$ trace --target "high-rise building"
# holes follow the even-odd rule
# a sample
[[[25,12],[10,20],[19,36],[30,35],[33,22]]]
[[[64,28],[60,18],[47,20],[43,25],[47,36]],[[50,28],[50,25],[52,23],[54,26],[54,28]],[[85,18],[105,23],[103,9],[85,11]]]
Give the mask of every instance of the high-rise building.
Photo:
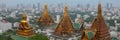
[[[29,37],[33,36],[34,32],[32,27],[30,27],[27,21],[27,15],[25,11],[22,18],[22,20],[20,22],[18,29],[18,33],[16,33],[20,36],[25,37]]]
[[[112,3],[107,3],[106,6],[107,9],[111,9],[113,7]]]
[[[18,3],[16,7],[19,8],[19,4]]]
[[[33,3],[33,9],[37,8],[36,7],[35,3],[34,5]]]
[[[38,10],[40,10],[40,3],[37,4]]]
[[[5,9],[6,8],[6,4],[2,3],[1,5],[0,3],[0,9]]]
[[[20,4],[21,9],[25,8],[24,7],[24,4]]]
[[[42,16],[41,14],[41,16],[37,21],[39,24],[40,22],[47,26],[54,24],[54,20],[53,19],[50,15],[49,13],[47,4],[45,4],[44,7],[44,12]]]
[[[102,13],[101,4],[99,2],[98,7],[98,14],[96,18],[94,20],[90,29],[91,30],[84,30],[83,34],[82,35],[81,40],[110,40],[111,38],[110,37],[110,33],[108,28],[106,24],[102,15]]]
[[[80,8],[81,5],[79,4],[77,4],[77,8]]]
[[[90,7],[90,4],[85,5],[87,6],[87,11]]]
[[[74,34],[75,30],[74,28],[71,20],[68,13],[68,7],[66,5],[64,9],[64,14],[62,18],[58,24],[57,27],[54,32],[55,35],[62,36],[66,35],[66,36],[70,35],[69,36],[73,34]]]

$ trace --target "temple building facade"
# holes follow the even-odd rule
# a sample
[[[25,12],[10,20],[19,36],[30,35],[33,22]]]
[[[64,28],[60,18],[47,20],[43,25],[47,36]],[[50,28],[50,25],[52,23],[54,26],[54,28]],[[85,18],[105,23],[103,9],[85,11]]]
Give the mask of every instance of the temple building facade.
[[[74,34],[75,30],[74,28],[71,20],[68,13],[68,7],[66,5],[64,9],[64,14],[57,26],[57,27],[54,32],[54,34],[60,36],[64,36],[65,34],[65,36]]]
[[[24,37],[31,37],[34,33],[33,28],[29,26],[29,24],[27,20],[27,15],[25,11],[22,18],[22,19],[19,24],[17,35]]]
[[[82,35],[81,40],[110,40],[111,38],[110,37],[110,33],[108,28],[106,24],[102,15],[102,8],[100,2],[98,5],[98,13],[92,24],[91,28],[88,30],[89,29],[84,30],[83,34]]]
[[[50,15],[49,13],[47,4],[45,4],[44,7],[44,11],[43,15],[41,15],[39,19],[36,21],[39,23],[41,23],[45,25],[46,26],[48,26],[54,24],[54,20],[53,19]]]

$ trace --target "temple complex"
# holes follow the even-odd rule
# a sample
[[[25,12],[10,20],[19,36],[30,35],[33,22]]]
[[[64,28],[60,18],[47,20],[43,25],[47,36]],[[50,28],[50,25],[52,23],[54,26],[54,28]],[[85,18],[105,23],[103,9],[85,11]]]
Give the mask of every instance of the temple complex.
[[[71,20],[68,13],[68,7],[66,5],[64,9],[64,14],[62,18],[58,24],[56,30],[55,28],[54,34],[57,35],[61,36],[68,35],[70,36],[71,35],[75,32],[75,29],[74,28]]]
[[[84,24],[83,22],[81,26],[78,30],[79,31],[77,32],[82,33],[85,28],[84,25]]]
[[[25,11],[22,18],[22,19],[19,24],[18,31],[17,35],[24,37],[31,37],[34,33],[33,28],[29,26],[29,23],[27,21],[27,15]]]
[[[48,26],[54,24],[54,20],[53,19],[50,15],[48,11],[48,7],[46,3],[44,6],[44,12],[42,16],[36,21],[39,23],[40,23],[40,22],[46,26]]]
[[[98,40],[96,39],[92,39],[95,37],[96,33],[96,29],[94,30],[89,29],[85,29],[82,31],[82,35],[81,40]]]
[[[95,18],[89,31],[85,30],[82,35],[81,40],[110,40],[111,38],[110,37],[110,33],[108,28],[106,24],[102,15],[102,10],[100,2],[98,5],[98,14],[96,18]],[[90,30],[91,30],[91,31],[90,32]]]

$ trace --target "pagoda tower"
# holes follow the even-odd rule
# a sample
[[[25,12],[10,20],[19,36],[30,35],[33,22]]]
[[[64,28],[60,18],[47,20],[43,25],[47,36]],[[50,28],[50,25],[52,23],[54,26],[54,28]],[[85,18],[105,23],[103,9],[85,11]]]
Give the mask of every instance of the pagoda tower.
[[[63,36],[64,35],[72,35],[75,31],[74,27],[73,26],[72,22],[68,14],[68,7],[66,5],[64,9],[64,14],[62,18],[58,24],[57,27],[54,32],[55,35]]]
[[[48,26],[54,24],[54,20],[53,19],[50,15],[48,11],[48,7],[46,3],[44,6],[44,14],[37,20],[38,24],[40,22],[45,25]]]
[[[90,29],[93,31],[94,31],[94,37],[93,35],[92,38],[89,39],[94,40],[110,40],[111,38],[110,37],[110,33],[108,28],[106,24],[102,15],[102,13],[101,4],[99,2],[98,7],[98,14],[96,18],[94,20]],[[87,39],[90,37],[88,37],[89,35],[88,36],[87,33],[88,33],[92,34],[93,32],[86,32],[86,34],[84,34],[83,32],[83,35],[81,39],[85,38],[84,39],[86,38]],[[87,36],[87,37],[83,36],[86,35],[87,35]]]
[[[29,26],[29,23],[27,21],[27,15],[25,11],[22,18],[22,19],[19,24],[18,31],[18,33],[16,33],[20,36],[25,37],[31,37],[34,33],[33,28]]]

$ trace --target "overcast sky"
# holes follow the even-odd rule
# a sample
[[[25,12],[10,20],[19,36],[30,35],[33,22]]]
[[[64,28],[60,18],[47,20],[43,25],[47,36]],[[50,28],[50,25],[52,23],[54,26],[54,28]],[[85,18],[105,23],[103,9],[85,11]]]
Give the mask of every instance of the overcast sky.
[[[55,5],[59,3],[64,3],[62,4],[66,3],[71,6],[72,5],[80,4],[84,5],[89,4],[95,6],[98,4],[98,0],[46,0],[46,3],[49,5],[54,4]],[[30,4],[35,4],[40,3],[42,6],[44,4],[45,0],[1,0],[0,3],[4,3],[8,6],[16,6],[17,4],[21,4],[21,3],[25,5]],[[99,1],[103,4],[101,5],[106,5],[106,3],[112,3],[114,7],[115,6],[120,6],[120,0],[101,0]]]

